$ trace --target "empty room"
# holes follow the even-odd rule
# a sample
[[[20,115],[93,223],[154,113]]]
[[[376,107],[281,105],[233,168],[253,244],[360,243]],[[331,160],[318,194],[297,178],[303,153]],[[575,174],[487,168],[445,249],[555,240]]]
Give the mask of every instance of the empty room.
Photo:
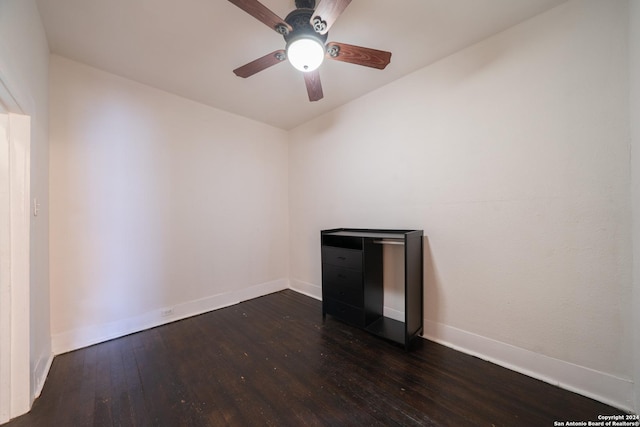
[[[0,423],[9,427],[35,426],[402,425],[455,426],[640,425],[640,41],[640,0],[195,0],[0,0]]]

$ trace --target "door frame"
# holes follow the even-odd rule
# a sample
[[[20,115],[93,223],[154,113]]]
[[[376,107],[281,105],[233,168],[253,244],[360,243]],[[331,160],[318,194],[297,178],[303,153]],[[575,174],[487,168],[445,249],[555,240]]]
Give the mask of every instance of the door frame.
[[[0,72],[0,113],[3,117],[0,139],[0,202],[6,209],[0,209],[0,252],[2,256],[0,262],[0,293],[2,297],[0,319],[0,424],[29,411],[32,402],[31,393],[30,350],[30,163],[30,117],[25,115],[19,104],[6,85]]]

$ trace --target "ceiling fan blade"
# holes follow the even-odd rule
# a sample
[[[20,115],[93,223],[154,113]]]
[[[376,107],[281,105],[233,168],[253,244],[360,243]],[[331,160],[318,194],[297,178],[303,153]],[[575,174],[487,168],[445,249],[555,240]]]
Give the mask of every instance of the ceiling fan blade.
[[[310,102],[317,101],[323,98],[323,93],[319,73],[318,69],[310,72],[304,72],[304,77],[307,90]]]
[[[310,21],[315,31],[321,34],[326,34],[337,19],[351,2],[351,0],[320,0],[319,4],[316,8]]]
[[[238,68],[233,71],[237,76],[245,78],[249,77],[265,69],[284,61],[286,59],[286,55],[285,51],[281,49],[268,54],[242,66]]]
[[[334,60],[370,67],[378,69],[384,69],[390,62],[391,54],[390,52],[341,43],[331,42],[327,44],[327,57]]]
[[[252,16],[272,29],[282,34],[284,32],[283,28],[286,28],[287,32],[293,30],[291,26],[265,6],[256,0],[228,0],[232,3]]]

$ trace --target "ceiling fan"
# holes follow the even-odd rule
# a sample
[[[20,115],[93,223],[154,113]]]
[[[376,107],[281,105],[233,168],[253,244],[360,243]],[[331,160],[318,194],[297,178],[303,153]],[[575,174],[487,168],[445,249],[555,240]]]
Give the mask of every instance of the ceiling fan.
[[[284,20],[278,16],[257,0],[229,0],[229,1],[283,36],[286,42],[286,47],[275,51],[235,69],[234,73],[240,77],[247,78],[263,70],[288,59],[295,68],[303,72],[308,95],[310,101],[317,101],[324,98],[318,70],[324,58],[380,69],[384,69],[390,62],[391,53],[379,50],[335,42],[326,43],[329,29],[352,0],[320,0],[316,8],[316,0],[295,0],[296,9],[289,13]]]

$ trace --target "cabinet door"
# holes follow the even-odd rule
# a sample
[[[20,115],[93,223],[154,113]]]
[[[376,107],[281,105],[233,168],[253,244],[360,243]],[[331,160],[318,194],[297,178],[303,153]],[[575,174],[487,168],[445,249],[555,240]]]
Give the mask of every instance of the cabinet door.
[[[329,298],[325,298],[323,301],[323,305],[326,313],[332,315],[341,320],[359,327],[365,327],[365,316],[364,309],[352,306],[348,304]]]
[[[323,263],[356,270],[362,270],[363,257],[362,250],[351,249],[329,246],[322,246],[322,261]]]
[[[358,270],[349,269],[329,264],[323,264],[322,268],[323,280],[323,295],[348,304],[358,307],[363,307],[364,303],[363,284],[363,279],[362,272]]]

